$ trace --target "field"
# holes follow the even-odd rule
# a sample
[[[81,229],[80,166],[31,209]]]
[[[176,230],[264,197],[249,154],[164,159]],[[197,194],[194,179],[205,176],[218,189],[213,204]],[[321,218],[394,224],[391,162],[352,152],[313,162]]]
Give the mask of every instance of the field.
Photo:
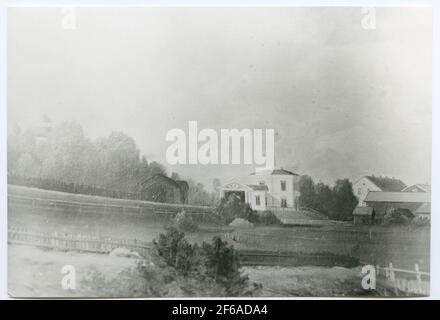
[[[323,221],[322,223],[282,226],[259,226],[249,229],[234,228],[200,222],[198,231],[185,235],[193,242],[209,241],[216,235],[220,236],[239,250],[265,251],[281,255],[285,252],[292,252],[317,257],[309,261],[317,261],[319,257],[333,254],[357,258],[360,265],[365,264],[388,266],[391,262],[394,267],[414,270],[416,263],[421,271],[429,272],[430,254],[430,227],[382,227],[356,226],[346,223]],[[139,240],[150,242],[157,238],[178,208],[174,206],[150,204],[139,201],[121,200],[90,196],[73,195],[30,188],[9,186],[9,194],[17,197],[8,199],[8,222],[10,227],[17,227],[39,232],[78,235],[90,235],[105,238]],[[324,268],[311,265],[277,272],[276,282],[293,283],[291,293],[295,295],[299,294],[296,288],[319,285],[313,282],[322,275],[324,279],[321,284],[325,285],[327,277],[336,276],[342,287],[350,287],[349,283],[358,283],[359,270],[351,269]],[[13,270],[18,270],[20,264],[25,264],[29,270],[22,272],[30,277],[21,278],[21,283],[30,282],[23,288],[20,284],[19,277],[11,274],[10,279],[22,292],[31,294],[35,274],[54,273],[58,265],[53,266],[47,270],[36,261],[26,262],[26,255],[15,249],[10,250],[10,260],[15,262]],[[130,260],[110,263],[107,256],[102,256],[71,252],[60,260],[90,262],[90,267],[94,265],[107,271],[107,264],[115,266],[115,270],[109,269],[111,274],[117,274],[122,269],[131,264]],[[260,269],[249,266],[245,268],[254,278],[270,284],[271,269]],[[200,210],[207,212],[210,208],[196,207],[186,207],[188,212]],[[341,280],[339,273],[345,273],[347,277]],[[354,292],[344,289],[340,294]],[[303,292],[313,293],[311,287]],[[48,261],[57,261],[48,255]],[[326,295],[324,288],[319,295]],[[300,272],[300,276],[295,276],[293,272]],[[282,288],[278,288],[282,292],[290,292]],[[308,283],[305,274],[311,277]],[[48,281],[48,289],[53,288]],[[47,262],[48,267],[54,263]],[[309,266],[314,272],[308,271]],[[17,252],[17,257],[12,256]]]
[[[237,249],[252,249],[282,251],[315,253],[328,252],[356,257],[363,263],[375,265],[388,265],[390,262],[402,268],[414,269],[416,262],[423,271],[429,271],[430,253],[430,228],[395,227],[391,228],[376,227],[371,229],[362,227],[347,226],[302,227],[296,226],[294,227],[259,227],[249,230],[236,230],[231,239]]]

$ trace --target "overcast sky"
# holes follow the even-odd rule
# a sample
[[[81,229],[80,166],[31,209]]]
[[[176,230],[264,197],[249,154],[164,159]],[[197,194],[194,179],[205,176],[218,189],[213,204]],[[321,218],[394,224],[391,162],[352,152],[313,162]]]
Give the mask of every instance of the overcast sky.
[[[55,122],[75,120],[83,126],[86,134],[92,138],[107,135],[112,131],[122,131],[134,138],[142,153],[149,159],[165,163],[165,153],[169,143],[165,141],[166,132],[175,127],[187,130],[188,120],[197,120],[200,128],[272,128],[276,130],[275,152],[277,165],[327,182],[346,177],[354,180],[365,174],[389,175],[402,178],[407,184],[430,182],[431,135],[431,11],[426,8],[376,8],[376,29],[366,30],[361,25],[363,14],[361,8],[80,8],[76,9],[76,29],[62,29],[63,11],[58,8],[11,8],[8,17],[8,126],[16,123],[25,128],[45,114]],[[209,165],[205,166],[168,166],[169,171],[175,171],[210,185],[214,176],[224,181],[253,172],[253,167]]]

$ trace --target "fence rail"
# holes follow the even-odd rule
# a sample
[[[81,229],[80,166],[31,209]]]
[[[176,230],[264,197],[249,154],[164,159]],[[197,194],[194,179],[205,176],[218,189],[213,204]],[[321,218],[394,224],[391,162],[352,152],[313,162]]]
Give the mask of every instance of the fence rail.
[[[46,208],[58,209],[67,208],[76,208],[80,212],[89,208],[100,209],[105,213],[106,213],[112,210],[119,210],[119,212],[125,213],[154,214],[154,213],[173,214],[183,210],[191,214],[204,214],[212,211],[212,207],[206,207],[186,205],[181,205],[149,202],[143,201],[133,201],[123,199],[124,203],[117,203],[104,201],[100,202],[92,202],[69,200],[70,201],[57,199],[36,197],[23,195],[8,194],[8,205],[13,206],[22,205],[27,206],[31,209]]]
[[[133,240],[123,239],[118,239],[94,237],[87,235],[82,235],[64,234],[56,232],[50,233],[43,233],[20,228],[9,227],[8,232],[8,242],[15,244],[25,244],[49,248],[70,251],[79,251],[109,254],[114,248],[124,248],[135,251],[144,257],[148,255],[152,247],[151,243],[134,239]]]
[[[387,267],[379,266],[380,265],[375,266],[378,288],[383,291],[386,296],[390,292],[397,296],[406,295],[429,295],[430,290],[429,286],[430,280],[430,273],[421,271],[417,262],[414,266],[414,270],[395,268],[391,262]]]

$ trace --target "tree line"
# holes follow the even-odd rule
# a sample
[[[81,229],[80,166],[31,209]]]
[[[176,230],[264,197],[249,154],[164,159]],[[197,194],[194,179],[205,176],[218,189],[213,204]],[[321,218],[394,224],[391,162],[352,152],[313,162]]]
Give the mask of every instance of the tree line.
[[[141,155],[134,139],[122,132],[112,132],[107,136],[98,138],[93,140],[86,136],[81,125],[75,122],[58,123],[42,129],[28,129],[23,131],[17,126],[13,127],[8,134],[7,147],[8,161],[7,172],[9,177],[19,177],[23,181],[38,181],[50,187],[78,191],[96,192],[124,197],[138,192],[138,182],[157,174],[169,175],[161,163],[154,161],[148,162],[146,157]],[[216,196],[206,190],[203,185],[188,178],[189,189],[188,193],[189,203],[196,205],[213,205]],[[177,178],[176,174],[171,178]]]
[[[359,202],[353,192],[351,182],[347,179],[338,179],[332,187],[322,182],[315,183],[311,177],[307,175],[302,175],[299,181],[299,186],[300,196],[299,198],[300,206],[304,208],[308,208],[316,210],[326,215],[333,220],[350,220],[354,209]]]

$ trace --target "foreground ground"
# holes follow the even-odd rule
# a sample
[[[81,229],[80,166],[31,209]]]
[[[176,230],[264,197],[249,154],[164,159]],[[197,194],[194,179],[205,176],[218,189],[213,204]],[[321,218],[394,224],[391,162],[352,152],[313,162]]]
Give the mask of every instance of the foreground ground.
[[[318,297],[358,296],[370,295],[374,295],[374,292],[368,292],[361,288],[361,267],[352,268],[332,267],[333,268],[306,266],[304,267],[290,267],[286,268],[272,267],[247,267],[243,268],[243,272],[247,274],[252,281],[263,284],[261,295],[266,297],[273,296],[285,297],[289,296]]]
[[[107,296],[111,288],[102,285],[90,286],[88,280],[91,273],[98,272],[107,279],[107,283],[118,282],[126,276],[125,271],[135,268],[137,259],[122,257],[116,257],[107,255],[75,252],[63,252],[22,245],[9,245],[8,271],[9,275],[9,294],[14,297],[92,297]],[[274,267],[244,267],[243,273],[248,274],[250,281],[262,284],[261,296],[344,296],[363,295],[360,283],[360,268],[349,269],[336,267],[332,268],[314,267],[280,268]],[[61,271],[64,265],[74,266],[76,271],[76,290],[64,290],[61,284],[63,275]],[[130,296],[130,292],[126,292],[125,296]]]

